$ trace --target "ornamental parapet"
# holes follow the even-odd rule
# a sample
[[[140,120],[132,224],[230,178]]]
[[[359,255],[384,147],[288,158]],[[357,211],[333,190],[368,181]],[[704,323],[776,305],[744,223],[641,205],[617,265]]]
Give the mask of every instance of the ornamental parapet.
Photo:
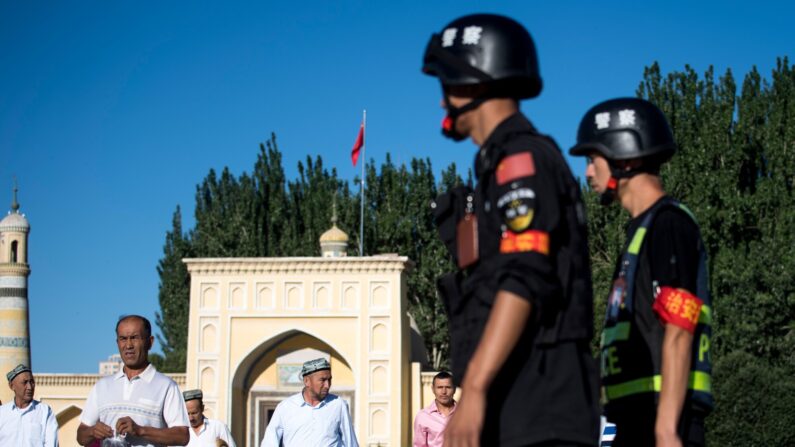
[[[322,273],[398,273],[410,270],[414,264],[406,257],[394,255],[377,255],[379,256],[330,258],[310,257],[268,258],[187,258],[183,259],[190,274],[211,275],[281,274],[288,274],[303,273],[307,274]]]
[[[422,372],[421,375],[421,381],[422,389],[424,389],[428,388],[432,389],[433,378],[439,373],[437,371],[433,371],[431,372]]]
[[[30,273],[30,269],[28,264],[24,263],[0,263],[0,276],[25,276]]]
[[[62,374],[56,373],[52,374],[45,373],[41,374],[34,374],[34,378],[37,386],[66,387],[91,387],[100,379],[105,376],[98,374]],[[184,387],[186,380],[186,374],[182,373],[178,374],[167,374],[166,375],[173,379],[180,387]]]
[[[5,223],[0,230],[5,233],[14,232],[29,234],[30,228],[27,226],[16,224],[11,224]]]

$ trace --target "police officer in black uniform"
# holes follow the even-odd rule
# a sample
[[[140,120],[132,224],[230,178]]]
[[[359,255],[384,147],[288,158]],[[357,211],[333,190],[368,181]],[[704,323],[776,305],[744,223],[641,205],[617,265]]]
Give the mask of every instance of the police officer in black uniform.
[[[601,355],[603,394],[607,419],[617,424],[617,434],[612,446],[704,446],[704,418],[712,407],[709,348],[711,315],[705,250],[696,221],[685,207],[665,193],[659,176],[660,166],[672,156],[676,148],[670,128],[663,113],[650,102],[635,98],[620,98],[600,103],[587,112],[580,125],[576,145],[569,153],[589,157],[586,176],[592,188],[601,194],[603,205],[617,200],[632,216],[627,231],[627,244],[616,266],[613,285],[608,301]]]
[[[439,287],[449,314],[452,371],[462,391],[461,400],[445,432],[445,446],[596,445],[598,437],[598,392],[596,366],[588,347],[592,334],[592,295],[584,212],[579,189],[555,141],[540,134],[519,110],[518,100],[537,96],[542,88],[534,45],[529,33],[514,20],[497,15],[479,14],[460,17],[432,36],[424,56],[423,72],[440,79],[447,116],[443,122],[443,135],[459,141],[469,137],[479,148],[475,160],[476,188],[459,187],[438,198],[432,206],[441,237],[460,269],[439,279]]]

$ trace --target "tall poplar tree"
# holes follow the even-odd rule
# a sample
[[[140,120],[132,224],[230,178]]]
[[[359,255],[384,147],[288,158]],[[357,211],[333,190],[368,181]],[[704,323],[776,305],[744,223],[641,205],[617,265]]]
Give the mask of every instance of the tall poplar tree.
[[[165,372],[183,372],[185,368],[186,355],[190,284],[187,269],[182,259],[192,256],[190,239],[182,232],[182,221],[181,210],[178,205],[172,217],[172,228],[166,235],[163,258],[158,263],[157,271],[160,277],[159,292],[158,296],[161,311],[156,313],[156,323],[163,336],[158,335],[158,340],[164,355],[163,359],[155,358],[159,361],[158,368]]]

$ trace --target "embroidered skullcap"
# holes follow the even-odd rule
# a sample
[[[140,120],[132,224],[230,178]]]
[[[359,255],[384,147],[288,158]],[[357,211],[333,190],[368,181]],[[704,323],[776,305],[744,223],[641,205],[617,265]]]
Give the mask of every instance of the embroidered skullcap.
[[[19,364],[13,369],[7,373],[7,378],[10,383],[17,375],[18,375],[24,372],[31,372],[31,369],[27,366],[23,364]]]
[[[330,364],[328,360],[324,358],[319,358],[312,360],[308,361],[303,364],[301,372],[301,376],[304,377],[315,372],[323,370],[330,370],[331,368]]]
[[[183,392],[184,401],[186,402],[188,401],[197,399],[200,400],[203,398],[203,394],[201,390],[199,389],[195,389],[191,390],[188,390]]]

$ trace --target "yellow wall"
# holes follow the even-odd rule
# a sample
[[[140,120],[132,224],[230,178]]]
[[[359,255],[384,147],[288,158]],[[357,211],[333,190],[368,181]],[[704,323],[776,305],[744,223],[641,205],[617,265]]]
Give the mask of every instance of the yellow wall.
[[[411,434],[411,409],[409,367],[410,343],[406,296],[405,272],[411,265],[407,258],[392,255],[370,257],[185,259],[191,278],[191,298],[187,368],[187,383],[205,390],[205,404],[215,409],[218,418],[229,423],[236,438],[246,438],[245,445],[256,445],[262,428],[250,398],[253,389],[277,397],[275,360],[285,346],[311,347],[330,354],[334,379],[333,388],[351,390],[352,419],[361,446],[403,446]]]

